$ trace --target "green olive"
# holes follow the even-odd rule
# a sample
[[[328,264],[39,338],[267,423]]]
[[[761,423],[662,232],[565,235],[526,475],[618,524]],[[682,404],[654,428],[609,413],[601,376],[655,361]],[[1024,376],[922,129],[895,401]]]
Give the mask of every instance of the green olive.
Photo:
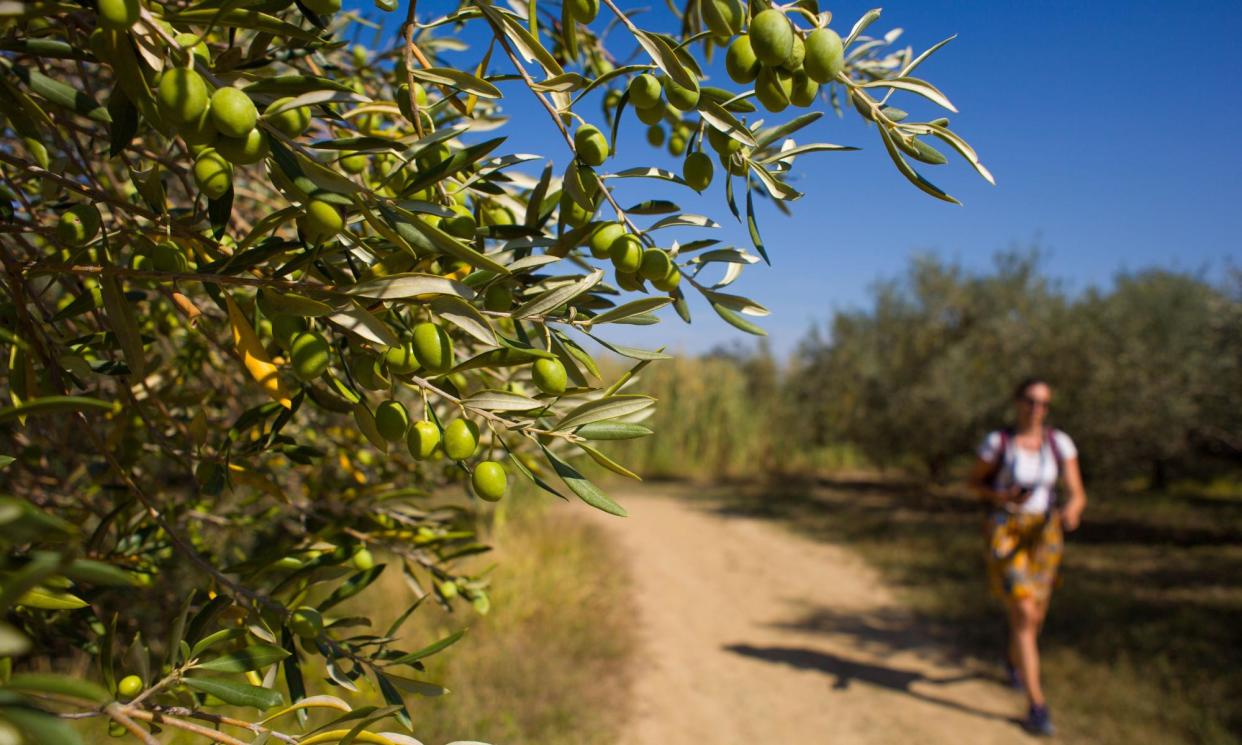
[[[653,125],[663,121],[665,114],[665,109],[662,104],[658,104],[651,107],[641,108],[635,107],[635,113],[639,120],[645,124],[649,125]]]
[[[69,246],[77,247],[86,244],[99,233],[101,226],[101,216],[97,208],[92,204],[78,204],[65,211],[61,216],[56,227],[56,234],[59,241]]]
[[[385,362],[390,372],[400,375],[412,374],[420,367],[412,344],[407,343],[400,346],[389,347],[384,354]]]
[[[738,0],[700,0],[700,10],[704,23],[717,39],[726,39],[740,32],[745,13],[742,3]]]
[[[845,62],[843,44],[839,35],[831,29],[821,28],[810,33],[805,42],[805,58],[803,64],[804,69],[810,78],[820,84],[826,83],[832,80],[843,71]]]
[[[353,555],[352,560],[354,567],[360,571],[367,571],[374,568],[375,564],[373,555],[367,548],[361,548]]]
[[[767,9],[754,16],[748,32],[753,50],[758,60],[766,65],[774,66],[783,63],[792,52],[794,32],[791,25],[781,10]]]
[[[681,273],[676,265],[672,265],[668,273],[663,277],[652,281],[652,285],[659,290],[666,292],[671,292],[679,285],[681,278]]]
[[[309,243],[316,245],[320,244],[334,237],[341,232],[344,226],[344,220],[336,206],[326,201],[316,198],[306,201],[304,214],[298,218],[298,224]]]
[[[185,272],[188,268],[188,262],[181,248],[171,241],[162,241],[153,248],[150,254],[152,268],[157,271],[174,273]]]
[[[792,83],[792,90],[789,97],[791,103],[796,106],[803,107],[808,107],[812,105],[819,91],[819,83],[810,78],[806,72],[798,71],[793,74]]]
[[[591,125],[582,125],[574,134],[574,146],[578,156],[586,165],[601,166],[609,156],[609,148],[608,141],[599,129]]]
[[[574,227],[580,227],[587,224],[591,219],[595,210],[589,210],[583,207],[569,196],[567,192],[562,192],[560,203],[560,208],[563,221],[567,225]]]
[[[327,339],[317,332],[312,331],[296,334],[289,345],[290,357],[295,375],[304,382],[309,382],[318,378],[326,371],[329,366],[331,354],[331,347]]]
[[[369,164],[368,156],[363,153],[355,153],[342,157],[338,162],[340,168],[345,172],[351,174],[358,174],[363,172]]]
[[[532,365],[532,380],[540,390],[549,395],[560,395],[564,393],[567,387],[567,373],[563,364],[559,359],[551,358],[539,358]]]
[[[638,237],[631,234],[625,234],[613,242],[610,249],[610,257],[618,272],[636,272],[642,264],[643,248]]]
[[[101,25],[112,29],[127,29],[134,25],[140,16],[141,7],[138,0],[99,0],[97,8]]]
[[[760,72],[755,84],[755,92],[756,98],[764,108],[773,113],[778,113],[784,110],[789,104],[789,92],[793,89],[791,84],[787,87],[783,81],[781,76],[789,76],[791,81],[790,74],[778,68],[765,66]]]
[[[394,400],[387,400],[377,406],[374,416],[376,427],[380,434],[390,442],[395,442],[405,438],[409,424],[409,415],[404,405]]]
[[[639,275],[645,279],[650,280],[660,279],[666,276],[673,265],[668,253],[660,248],[649,248],[644,251],[639,269]]]
[[[272,338],[283,348],[290,349],[293,341],[297,336],[306,330],[305,323],[301,317],[285,314],[277,313],[269,315],[267,319]]]
[[[323,619],[318,610],[304,606],[297,609],[291,614],[288,624],[291,631],[303,639],[312,639],[318,636],[323,630]]]
[[[424,460],[431,457],[440,443],[441,437],[440,430],[432,421],[420,420],[411,425],[407,434],[407,445],[410,453],[415,459]]]
[[[209,148],[200,152],[195,160],[193,172],[195,181],[201,192],[210,199],[218,199],[228,192],[232,185],[232,164],[215,150]]]
[[[478,226],[474,216],[468,208],[460,205],[453,205],[453,216],[442,219],[442,229],[450,235],[459,238],[474,238]]]
[[[130,674],[121,679],[117,686],[117,691],[120,698],[127,699],[131,699],[138,695],[143,689],[144,685],[142,679],[137,675]]]
[[[661,82],[652,74],[643,74],[634,78],[628,87],[630,104],[637,108],[649,108],[660,105],[662,92]]]
[[[565,0],[570,17],[579,22],[586,24],[591,23],[597,15],[599,10],[599,0]]]
[[[296,138],[305,132],[311,124],[312,114],[310,107],[304,106],[280,110],[295,99],[291,97],[286,97],[275,100],[265,108],[263,119],[289,138]]]
[[[446,456],[453,460],[464,460],[473,456],[478,448],[479,428],[474,422],[463,418],[453,420],[446,428],[443,437],[443,447]]]
[[[714,167],[710,158],[704,153],[699,150],[688,155],[683,164],[683,179],[695,190],[701,192],[710,186],[713,176]]]
[[[231,87],[218,88],[211,97],[210,110],[213,122],[219,133],[229,137],[244,138],[255,128],[258,118],[258,112],[253,102],[248,95],[239,89]]]
[[[195,70],[184,67],[175,67],[166,70],[160,79],[156,92],[157,101],[163,114],[178,124],[184,125],[197,120],[207,112],[209,103],[207,84]]]
[[[781,64],[781,67],[790,72],[794,72],[798,71],[802,68],[805,56],[805,45],[800,36],[794,33],[791,52]]]
[[[241,138],[222,136],[216,138],[214,146],[219,153],[236,165],[245,165],[257,163],[267,156],[269,149],[267,135],[257,127],[250,130],[247,135]]]
[[[599,226],[591,235],[589,242],[590,251],[593,257],[599,259],[608,258],[613,243],[626,233],[624,226],[618,222],[607,222]]]
[[[413,333],[413,347],[414,353],[420,365],[435,374],[446,372],[454,366],[453,345],[451,338],[443,328],[431,322],[425,322],[417,325]]]
[[[471,475],[472,485],[476,494],[484,500],[494,502],[502,498],[507,490],[507,475],[503,465],[495,461],[482,461],[476,465]]]
[[[484,294],[484,308],[489,311],[498,312],[508,311],[513,307],[514,298],[512,289],[506,284],[502,283],[497,283],[488,287]]]
[[[694,109],[700,99],[700,91],[698,87],[688,88],[678,85],[665,75],[662,82],[668,102],[675,108],[681,111],[690,111]]]

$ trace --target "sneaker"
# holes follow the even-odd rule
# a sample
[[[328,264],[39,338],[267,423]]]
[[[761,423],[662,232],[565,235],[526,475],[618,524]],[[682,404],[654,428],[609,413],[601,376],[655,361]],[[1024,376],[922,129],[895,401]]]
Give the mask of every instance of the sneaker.
[[[1051,736],[1055,734],[1055,728],[1052,723],[1049,710],[1046,705],[1040,706],[1032,705],[1029,710],[1027,717],[1023,723],[1024,728],[1029,732],[1036,735],[1045,736]]]
[[[1017,691],[1024,691],[1024,685],[1019,672],[1012,662],[1006,659],[1005,664],[1005,668],[1006,680],[1009,687]]]

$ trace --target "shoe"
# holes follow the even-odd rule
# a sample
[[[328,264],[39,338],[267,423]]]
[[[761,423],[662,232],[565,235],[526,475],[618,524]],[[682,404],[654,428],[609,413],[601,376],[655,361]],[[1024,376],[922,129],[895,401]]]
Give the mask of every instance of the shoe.
[[[1005,664],[1005,668],[1006,680],[1009,687],[1017,691],[1024,691],[1024,685],[1021,679],[1019,672],[1012,662],[1006,659]]]
[[[1047,706],[1038,706],[1032,705],[1029,710],[1027,717],[1023,723],[1024,728],[1032,734],[1042,736],[1051,736],[1055,734],[1055,728],[1052,723],[1049,710]]]

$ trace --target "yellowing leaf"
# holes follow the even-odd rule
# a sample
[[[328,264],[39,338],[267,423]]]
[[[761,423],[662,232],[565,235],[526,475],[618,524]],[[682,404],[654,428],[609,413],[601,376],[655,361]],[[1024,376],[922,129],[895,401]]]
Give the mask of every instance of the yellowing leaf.
[[[33,608],[48,610],[69,610],[86,607],[87,603],[71,593],[53,590],[40,586],[29,590],[17,600],[17,604]]]
[[[300,709],[315,708],[327,708],[349,713],[352,709],[347,702],[337,697],[328,695],[318,695],[306,698],[267,717],[258,723],[263,724]]]
[[[277,368],[267,356],[253,328],[231,296],[226,294],[225,298],[231,327],[234,346],[248,372],[272,398],[286,408],[292,408],[292,402],[279,377]]]

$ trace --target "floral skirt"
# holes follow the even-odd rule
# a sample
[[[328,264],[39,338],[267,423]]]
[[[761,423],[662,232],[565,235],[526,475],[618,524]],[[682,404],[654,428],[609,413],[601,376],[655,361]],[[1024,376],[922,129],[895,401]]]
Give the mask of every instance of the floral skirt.
[[[987,517],[986,532],[987,543],[986,558],[991,592],[1003,602],[1026,598],[1047,601],[1056,582],[1063,549],[1063,535],[1059,518],[1055,515],[1010,513],[999,511]]]

